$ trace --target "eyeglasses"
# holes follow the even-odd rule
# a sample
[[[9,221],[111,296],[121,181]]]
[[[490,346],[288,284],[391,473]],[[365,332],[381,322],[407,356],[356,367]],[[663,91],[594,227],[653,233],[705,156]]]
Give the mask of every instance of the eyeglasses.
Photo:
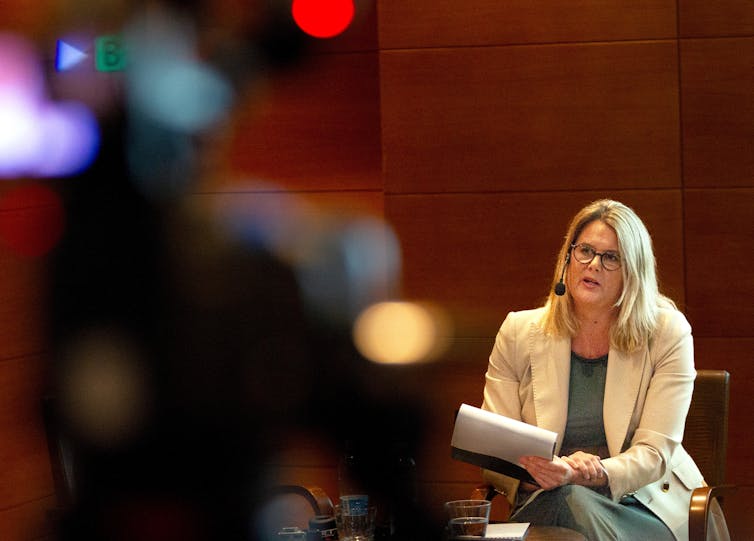
[[[590,263],[596,256],[600,256],[600,261],[603,268],[608,271],[613,271],[619,269],[621,266],[621,256],[615,251],[606,251],[601,253],[596,251],[595,248],[588,244],[581,243],[576,245],[571,245],[573,257],[578,262],[584,264]]]

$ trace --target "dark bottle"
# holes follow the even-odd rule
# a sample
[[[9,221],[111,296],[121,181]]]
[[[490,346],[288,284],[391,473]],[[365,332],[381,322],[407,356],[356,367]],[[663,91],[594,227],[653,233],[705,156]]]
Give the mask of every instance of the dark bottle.
[[[338,481],[339,503],[341,506],[345,505],[361,509],[364,513],[369,503],[369,496],[362,480],[364,466],[361,462],[361,458],[352,444],[347,443],[346,448],[340,459],[338,466]],[[354,513],[359,510],[353,509]]]
[[[416,466],[411,447],[403,442],[392,445],[390,452],[390,478],[388,494],[388,509],[390,520],[390,533],[389,540],[394,541],[414,541],[414,524],[416,516],[417,497]]]

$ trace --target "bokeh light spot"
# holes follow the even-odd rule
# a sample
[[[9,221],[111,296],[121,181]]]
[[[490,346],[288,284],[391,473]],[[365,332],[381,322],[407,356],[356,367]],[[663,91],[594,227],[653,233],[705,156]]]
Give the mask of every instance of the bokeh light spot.
[[[39,125],[36,118],[38,104],[20,89],[0,87],[0,177],[11,178],[21,176],[27,173],[36,165],[41,147],[41,135]]]
[[[350,326],[355,317],[367,307],[376,302],[395,297],[400,279],[401,257],[399,241],[393,229],[381,219],[373,216],[354,214],[347,211],[334,212],[317,206],[302,198],[282,191],[277,192],[274,184],[249,184],[248,192],[257,191],[252,195],[242,198],[235,194],[216,200],[214,211],[219,224],[226,234],[251,248],[269,251],[291,266],[296,276],[304,301],[313,313]]]
[[[10,190],[0,198],[0,240],[17,254],[28,257],[39,257],[50,251],[57,243],[62,235],[65,222],[65,215],[62,202],[58,194],[50,188],[36,184],[29,184]]]
[[[341,34],[349,26],[353,19],[355,10],[353,0],[294,0],[292,6],[292,15],[297,25],[306,33],[317,38],[330,38]]]
[[[165,18],[134,23],[125,34],[125,47],[129,52],[128,89],[133,102],[130,106],[132,115],[145,115],[168,130],[192,134],[211,128],[226,117],[234,99],[232,86],[219,70],[197,58],[192,34],[177,22]]]
[[[374,304],[361,313],[355,322],[353,330],[354,343],[361,354],[373,362],[384,364],[409,364],[434,360],[445,350],[449,341],[449,325],[444,313],[436,308],[415,303],[391,301]]]
[[[148,382],[148,374],[144,367],[142,355],[135,342],[125,335],[113,330],[100,328],[92,329],[68,344],[61,379],[61,408],[66,419],[84,440],[103,446],[117,445],[137,435],[146,421],[151,401]]]

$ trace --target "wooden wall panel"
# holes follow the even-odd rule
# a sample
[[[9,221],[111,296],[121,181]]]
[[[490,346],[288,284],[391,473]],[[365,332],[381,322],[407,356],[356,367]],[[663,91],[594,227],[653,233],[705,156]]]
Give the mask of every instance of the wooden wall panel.
[[[646,223],[654,239],[662,282],[667,292],[683,306],[683,244],[681,194],[675,190],[657,191],[648,198],[643,191],[486,194],[456,194],[417,196],[387,196],[386,217],[396,228],[404,250],[404,293],[411,298],[431,299],[477,314],[486,336],[493,336],[507,311],[538,306],[548,294],[556,256],[570,219],[577,210],[593,200],[608,196],[621,200],[636,210]]]
[[[467,357],[455,357],[444,364],[430,365],[423,371],[422,378],[424,390],[421,396],[433,414],[426,429],[427,436],[421,453],[416,457],[419,480],[424,491],[428,509],[442,509],[442,502],[451,499],[467,498],[472,487],[481,482],[480,468],[452,459],[450,445],[456,411],[463,402],[477,406],[481,404],[487,360],[495,335],[488,338],[476,340],[466,352]]]
[[[25,255],[24,250],[38,246],[42,247],[45,239],[44,227],[51,224],[47,219],[49,202],[29,191],[23,196],[18,196],[25,184],[12,182],[5,182],[0,185],[0,196],[3,200],[3,207],[0,213],[2,220],[2,232],[0,236],[0,360],[37,353],[45,348],[43,332],[44,321],[45,271],[43,258]]]
[[[41,351],[44,346],[42,333],[44,321],[43,293],[41,287],[43,276],[41,269],[36,262],[21,259],[5,250],[0,250],[0,316],[0,359],[13,357]]]
[[[685,185],[692,187],[751,186],[754,181],[754,100],[751,95],[754,84],[754,37],[728,39],[682,40],[681,47],[683,146],[683,162]],[[754,7],[749,3],[750,10],[754,22]]]
[[[4,541],[56,541],[57,537],[53,533],[53,527],[49,517],[48,512],[56,507],[57,503],[53,496],[48,496],[25,503],[19,506],[0,511],[0,535]]]
[[[42,390],[45,380],[44,352],[46,345],[44,339],[45,311],[44,260],[18,255],[3,242],[0,248],[0,465],[0,538],[9,541],[39,539],[49,531],[45,519],[45,511],[52,507],[53,486],[45,435],[40,413]],[[11,223],[18,234],[28,229],[38,227],[39,214],[33,202],[21,208],[7,208],[3,211],[6,224]],[[19,185],[7,184],[0,191],[13,189]]]
[[[750,0],[717,0],[713,2],[705,0],[680,0],[678,4],[679,14],[679,32],[681,37],[754,35],[754,10]]]
[[[413,0],[409,2],[398,2],[391,0],[380,0],[379,5],[379,30],[380,46],[384,49],[403,48],[448,47],[518,43],[534,43],[671,38],[676,36],[676,3],[670,0],[621,1],[608,3],[592,0],[584,0],[577,2],[541,0],[517,0],[502,2],[495,0],[469,0],[462,2],[451,0]]]
[[[193,194],[192,199],[199,207],[211,212],[222,212],[227,208],[247,209],[250,214],[260,209],[266,212],[269,219],[285,226],[298,217],[305,221],[324,220],[328,218],[346,220],[362,217],[372,217],[381,220],[384,216],[384,195],[382,191],[342,191],[296,192],[285,190],[269,190],[270,186],[265,184],[237,182],[221,186],[218,191]]]
[[[5,521],[2,517],[8,513],[13,516],[16,508],[29,506],[26,511],[33,514],[36,506],[32,503],[53,494],[52,476],[45,436],[41,419],[41,397],[45,365],[40,357],[19,357],[14,359],[0,360],[0,432],[3,436],[0,440],[0,484],[0,525]],[[8,539],[6,532],[0,531],[0,537]]]
[[[734,498],[727,498],[724,510],[732,540],[740,540],[754,539],[754,486],[750,485],[743,486],[739,485]]]
[[[685,230],[687,261],[687,313],[698,337],[751,337],[754,326],[754,312],[749,301],[754,295],[754,228],[752,224],[752,210],[754,206],[754,188],[722,190],[687,190],[685,197]]]
[[[466,353],[467,358],[455,357],[452,364],[448,362],[428,367],[422,372],[422,379],[426,387],[422,395],[425,403],[433,413],[428,428],[423,452],[418,458],[420,479],[427,482],[440,480],[457,482],[468,481],[479,481],[478,469],[471,468],[466,464],[450,458],[450,444],[456,412],[463,402],[479,407],[482,401],[485,374],[488,357],[494,342],[494,334],[487,339],[477,338]]]
[[[250,96],[242,115],[237,120],[231,158],[237,173],[250,179],[277,182],[292,190],[329,190],[382,189],[381,170],[378,67],[377,53],[365,53],[316,55],[296,69],[275,75]]]
[[[434,50],[388,51],[381,54],[383,162],[386,191],[402,193],[462,191],[615,189],[643,187],[654,188],[679,186],[679,148],[676,44],[672,42],[627,43]]]
[[[320,434],[312,433],[303,429],[296,432],[294,445],[290,445],[283,449],[280,455],[270,457],[266,462],[268,482],[275,484],[301,484],[309,486],[317,486],[323,489],[333,500],[337,499],[338,491],[337,464],[339,459],[336,442],[328,441]]]
[[[55,11],[55,4],[54,0],[42,0],[31,5],[23,0],[4,0],[2,7],[2,12],[0,15],[0,22],[3,30],[23,34],[33,38],[48,34],[54,24],[50,19],[50,13]]]

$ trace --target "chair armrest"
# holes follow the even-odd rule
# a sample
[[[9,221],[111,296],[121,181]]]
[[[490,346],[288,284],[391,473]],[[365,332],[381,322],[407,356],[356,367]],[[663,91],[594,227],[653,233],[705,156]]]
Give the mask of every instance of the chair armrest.
[[[492,485],[482,484],[474,488],[470,496],[470,499],[481,500],[487,500],[491,501],[497,494],[497,492]]]
[[[733,485],[710,486],[696,488],[692,493],[689,510],[689,541],[706,541],[707,535],[710,506],[714,499],[721,499],[725,496],[734,493],[737,487]]]
[[[510,503],[506,497],[494,498],[501,494],[495,489],[493,485],[487,484],[482,484],[475,487],[470,494],[470,499],[481,499],[493,502],[490,517],[491,522],[506,522],[510,517],[512,510]]]

